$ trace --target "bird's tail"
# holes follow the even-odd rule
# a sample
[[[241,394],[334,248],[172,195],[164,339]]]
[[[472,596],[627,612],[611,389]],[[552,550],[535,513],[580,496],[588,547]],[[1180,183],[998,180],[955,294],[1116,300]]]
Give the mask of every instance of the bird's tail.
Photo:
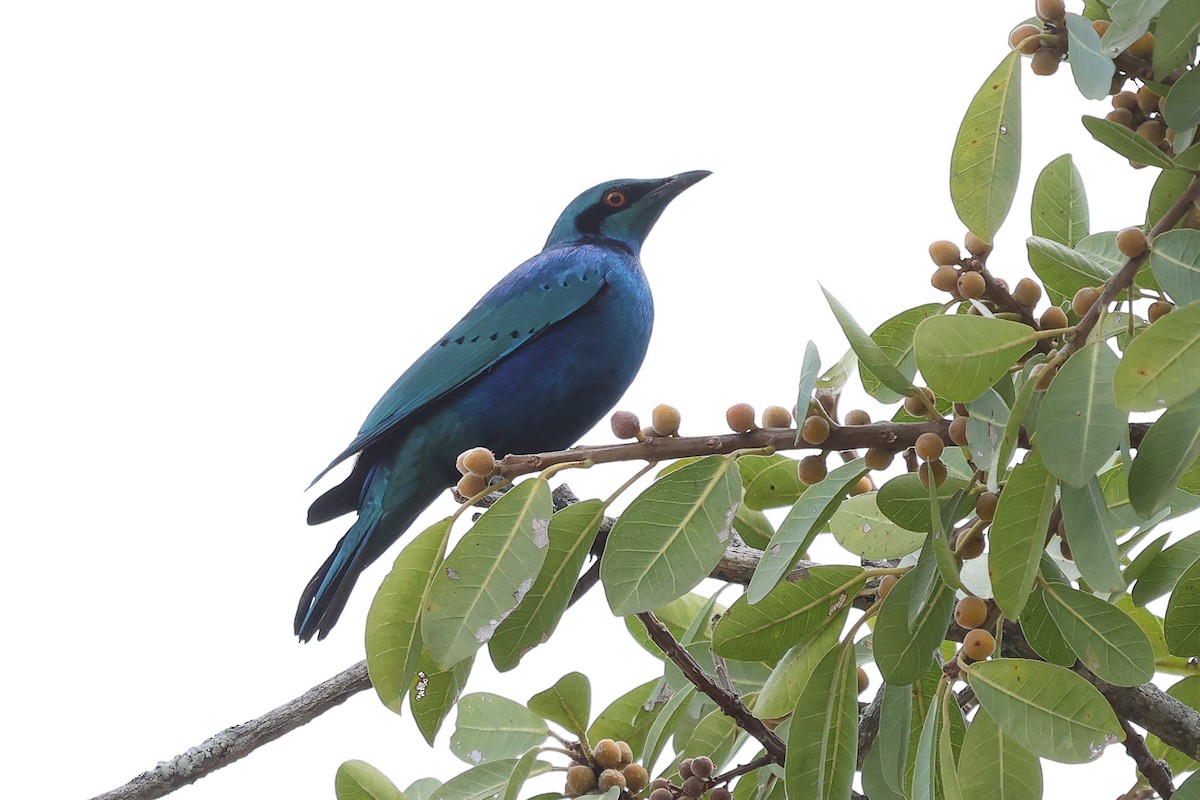
[[[358,518],[338,543],[331,554],[313,576],[303,591],[294,621],[294,633],[303,641],[308,642],[315,634],[319,640],[325,638],[338,619],[344,608],[359,574],[374,561],[392,540],[379,527],[384,517],[384,497],[392,471],[384,465],[376,464],[369,469],[363,478],[357,504],[359,511]]]
[[[364,555],[367,544],[381,516],[377,509],[367,509],[344,535],[330,555],[313,576],[303,591],[294,621],[294,631],[301,641],[307,642],[315,635],[319,640],[324,638],[335,624],[344,608],[358,576],[370,562]]]

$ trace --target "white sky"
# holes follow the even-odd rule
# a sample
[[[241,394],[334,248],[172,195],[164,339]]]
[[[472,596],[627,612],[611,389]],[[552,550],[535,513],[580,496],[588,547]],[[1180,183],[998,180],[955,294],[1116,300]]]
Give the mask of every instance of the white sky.
[[[332,637],[301,647],[290,632],[297,596],[349,522],[306,528],[307,482],[347,443],[382,390],[500,276],[538,250],[561,208],[580,191],[603,180],[709,169],[716,173],[670,206],[642,254],[657,299],[657,329],[645,367],[621,405],[644,415],[659,401],[682,408],[685,433],[720,432],[729,403],[791,404],[804,340],[815,339],[827,364],[846,347],[816,288],[820,279],[870,328],[894,312],[930,300],[928,242],[963,235],[946,193],[950,146],[969,98],[1005,52],[1007,31],[1032,12],[1028,2],[869,4],[842,18],[838,4],[612,3],[20,3],[0,11],[0,240],[3,389],[0,404],[6,574],[0,593],[9,621],[0,675],[7,692],[0,792],[6,796],[89,797],[295,696],[362,657],[362,621],[395,550],[366,573]],[[451,722],[431,752],[411,725],[365,695],[179,794],[178,798],[331,797],[335,767],[348,757],[370,760],[403,787],[425,774],[447,779],[465,767],[446,748]],[[1079,98],[1065,69],[1052,79],[1026,78],[1025,168],[1018,197],[992,266],[1011,282],[1027,274],[1028,196],[1041,165],[1071,150],[1091,190],[1093,231],[1139,221],[1153,171],[1117,170],[1120,184],[1102,185],[1119,159],[1086,137],[1077,118],[1106,108]],[[656,672],[652,658],[609,646],[623,632],[597,592],[568,618],[582,635],[541,648],[517,672],[497,679],[483,658],[467,691],[492,690],[522,701],[574,668],[598,676],[592,711]],[[1116,746],[1096,765],[1074,769],[1047,763],[1047,795],[1112,793],[1132,783],[1133,767]],[[611,489],[634,469],[627,464],[568,478],[584,497]],[[430,512],[440,517],[453,507],[447,494]],[[609,441],[606,425],[586,440]]]

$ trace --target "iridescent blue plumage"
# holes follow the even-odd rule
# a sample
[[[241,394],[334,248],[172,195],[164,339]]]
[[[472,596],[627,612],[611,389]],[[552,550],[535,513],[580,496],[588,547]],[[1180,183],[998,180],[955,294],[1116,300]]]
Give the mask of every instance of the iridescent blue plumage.
[[[500,454],[555,450],[571,445],[615,404],[637,373],[646,351],[653,321],[652,297],[639,261],[640,245],[672,198],[710,173],[698,170],[663,179],[610,181],[584,192],[563,211],[543,250],[508,274],[395,382],[371,411],[354,441],[316,478],[352,455],[359,454],[350,477],[318,498],[309,509],[308,522],[313,525],[356,510],[358,518],[304,590],[295,619],[295,633],[303,640],[324,637],[336,622],[358,574],[388,548],[438,495],[456,481],[455,456],[469,447],[483,445]]]

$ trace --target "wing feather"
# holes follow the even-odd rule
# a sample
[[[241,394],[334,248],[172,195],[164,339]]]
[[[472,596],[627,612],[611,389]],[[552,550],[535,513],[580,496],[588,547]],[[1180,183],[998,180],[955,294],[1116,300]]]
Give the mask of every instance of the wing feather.
[[[520,266],[486,294],[457,324],[423,354],[393,384],[368,415],[354,441],[314,479],[313,484],[336,465],[382,438],[410,415],[482,373],[559,321],[566,319],[593,299],[604,285],[604,273],[599,259],[582,259],[574,248],[543,253]]]

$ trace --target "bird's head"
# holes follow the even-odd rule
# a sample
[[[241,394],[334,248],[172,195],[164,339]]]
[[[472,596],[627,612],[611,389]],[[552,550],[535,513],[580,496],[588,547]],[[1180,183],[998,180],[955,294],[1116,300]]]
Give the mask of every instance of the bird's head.
[[[662,179],[632,180],[616,180],[603,183],[585,191],[567,206],[553,228],[546,244],[546,250],[591,239],[606,239],[615,241],[629,248],[636,254],[665,207],[684,190],[711,174],[709,171],[700,170],[682,173]]]

